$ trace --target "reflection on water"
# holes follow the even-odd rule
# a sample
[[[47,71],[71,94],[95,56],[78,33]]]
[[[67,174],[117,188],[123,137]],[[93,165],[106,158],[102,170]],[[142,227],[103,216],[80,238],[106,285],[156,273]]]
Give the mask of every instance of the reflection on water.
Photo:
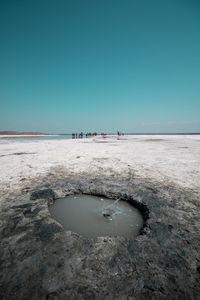
[[[133,237],[138,235],[143,223],[143,218],[139,210],[134,207],[127,202],[123,201],[117,201],[90,195],[71,195],[62,199],[58,199],[49,208],[52,217],[60,223],[66,229],[87,237],[112,236],[120,236]]]

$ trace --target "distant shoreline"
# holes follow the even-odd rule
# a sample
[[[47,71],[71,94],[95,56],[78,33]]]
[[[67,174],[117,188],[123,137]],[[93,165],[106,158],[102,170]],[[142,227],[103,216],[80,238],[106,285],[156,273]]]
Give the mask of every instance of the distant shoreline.
[[[72,133],[55,133],[55,134],[39,132],[26,132],[8,131],[0,131],[0,137],[23,137],[34,136],[38,137],[47,136],[59,136],[72,135]],[[200,132],[191,132],[173,133],[165,133],[159,132],[161,133],[124,133],[124,135],[141,135],[139,136],[146,135],[200,135]],[[106,135],[117,135],[117,131],[116,133],[106,133]],[[98,135],[101,135],[101,133],[98,133]]]
[[[4,134],[3,135],[1,134],[0,133],[0,138],[5,138],[14,137],[18,138],[17,137],[21,138],[19,137],[26,137],[24,138],[29,137],[47,137],[56,136],[60,136],[58,135],[42,134],[38,135],[40,134],[35,135],[33,134],[6,134],[8,135]]]
[[[11,135],[16,136],[21,135],[19,136],[30,135],[38,136],[43,135],[43,136],[45,135],[49,135],[48,133],[38,132],[33,132],[29,131],[25,132],[11,131],[0,131],[0,135],[9,135],[9,136]]]

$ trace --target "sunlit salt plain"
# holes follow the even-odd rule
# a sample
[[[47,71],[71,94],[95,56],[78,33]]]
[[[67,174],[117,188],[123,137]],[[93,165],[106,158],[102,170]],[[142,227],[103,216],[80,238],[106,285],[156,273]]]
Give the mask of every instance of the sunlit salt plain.
[[[21,188],[25,186],[29,181],[45,175],[54,176],[61,173],[74,176],[78,175],[105,176],[112,176],[112,175],[130,178],[149,178],[156,181],[165,183],[169,182],[184,187],[195,189],[199,189],[200,185],[200,135],[127,135],[118,138],[115,136],[108,136],[105,138],[99,136],[92,138],[58,140],[42,140],[44,139],[32,140],[29,139],[21,141],[17,139],[12,140],[0,138],[0,181],[1,193]]]

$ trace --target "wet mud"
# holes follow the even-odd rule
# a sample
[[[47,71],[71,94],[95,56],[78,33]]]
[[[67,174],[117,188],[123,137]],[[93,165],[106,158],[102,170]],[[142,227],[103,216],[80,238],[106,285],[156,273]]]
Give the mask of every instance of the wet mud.
[[[60,178],[53,176],[45,176],[26,184],[30,185],[17,192],[4,195],[0,201],[0,298],[5,300],[20,299],[28,299],[32,300],[41,299],[124,299],[128,300],[165,299],[185,299],[198,300],[200,293],[200,234],[200,209],[199,195],[197,191],[182,188],[168,183],[162,184],[149,179],[133,178],[129,181],[125,178],[117,176],[97,176],[79,176]],[[58,199],[76,193],[100,195],[113,199],[120,197],[126,198],[142,209],[145,217],[145,224],[140,234],[135,238],[127,237],[102,237],[90,239],[69,231],[65,231],[62,226],[51,217],[48,206]]]

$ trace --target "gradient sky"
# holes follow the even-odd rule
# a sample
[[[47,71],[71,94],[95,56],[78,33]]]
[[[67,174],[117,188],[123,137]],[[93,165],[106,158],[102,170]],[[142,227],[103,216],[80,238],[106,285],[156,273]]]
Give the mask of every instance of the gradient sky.
[[[0,0],[0,130],[32,130],[52,132],[90,131],[90,130],[115,132],[119,130],[127,132],[200,132],[200,0],[194,0],[70,0]]]

